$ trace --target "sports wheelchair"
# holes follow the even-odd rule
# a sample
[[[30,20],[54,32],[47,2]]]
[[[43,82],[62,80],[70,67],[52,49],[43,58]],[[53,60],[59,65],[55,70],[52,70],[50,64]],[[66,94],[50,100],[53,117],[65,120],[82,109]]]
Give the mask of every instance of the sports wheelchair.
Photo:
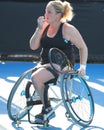
[[[51,102],[57,102],[52,111],[48,114],[44,115],[44,117],[43,126],[47,127],[49,125],[49,121],[48,118],[50,114],[57,109],[62,104],[66,111],[65,114],[66,118],[70,119],[70,118],[79,125],[85,127],[91,124],[92,121],[94,116],[94,104],[93,97],[91,93],[90,89],[85,79],[81,77],[76,73],[73,71],[62,74],[60,74],[56,82],[51,83],[49,84],[50,86],[48,91],[49,95],[49,98]],[[34,113],[39,109],[34,107],[38,107],[36,106],[42,103],[41,102],[38,98],[37,99],[38,95],[33,86],[31,80],[31,75],[34,70],[34,68],[31,68],[23,73],[16,82],[13,87],[10,93],[7,104],[7,109],[9,117],[12,120],[19,126],[20,123],[23,117],[24,118],[27,114],[28,116],[28,121],[33,124],[35,123],[33,119],[34,115],[32,114]],[[59,90],[57,93],[55,89],[55,88],[59,88]],[[31,112],[33,108],[35,108],[33,112],[33,113],[31,113]],[[57,94],[59,91],[59,95]]]

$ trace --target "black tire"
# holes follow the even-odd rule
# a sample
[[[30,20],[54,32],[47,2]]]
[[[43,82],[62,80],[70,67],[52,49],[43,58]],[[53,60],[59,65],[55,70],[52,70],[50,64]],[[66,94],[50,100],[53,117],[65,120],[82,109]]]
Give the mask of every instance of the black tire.
[[[72,119],[75,122],[81,126],[85,127],[91,124],[92,121],[94,116],[94,103],[93,99],[92,94],[89,87],[87,83],[84,79],[79,76],[75,74],[76,75],[71,75],[68,73],[64,75],[63,76],[61,80],[62,84],[61,88],[61,92],[63,100],[67,113]],[[71,92],[70,90],[71,88]]]
[[[27,107],[25,94],[25,90],[27,82],[29,81],[32,73],[33,69],[29,69],[29,70],[23,73],[16,82],[13,87],[10,93],[7,104],[7,109],[9,117],[11,120],[16,121],[22,118],[27,114],[27,110],[30,109],[31,109],[31,107]]]

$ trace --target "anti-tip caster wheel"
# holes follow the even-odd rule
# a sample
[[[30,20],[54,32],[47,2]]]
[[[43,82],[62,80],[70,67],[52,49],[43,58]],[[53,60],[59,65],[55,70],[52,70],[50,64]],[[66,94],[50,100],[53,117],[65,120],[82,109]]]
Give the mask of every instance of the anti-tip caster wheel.
[[[70,117],[71,116],[67,113],[69,112],[66,112],[65,115],[68,120]]]
[[[21,123],[21,121],[20,120],[16,120],[16,122],[15,122],[17,126],[18,128]]]
[[[49,121],[47,119],[46,122],[45,120],[43,124],[45,128],[49,127],[49,123],[48,125]]]

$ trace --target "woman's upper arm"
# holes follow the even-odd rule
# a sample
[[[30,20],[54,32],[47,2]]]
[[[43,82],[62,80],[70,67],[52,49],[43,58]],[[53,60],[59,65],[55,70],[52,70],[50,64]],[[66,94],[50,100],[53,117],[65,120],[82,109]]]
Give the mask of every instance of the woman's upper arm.
[[[82,36],[78,30],[77,28],[72,25],[68,24],[66,24],[64,28],[65,32],[64,30],[67,41],[68,40],[74,45],[78,48],[80,49],[81,47],[86,46],[85,42]]]

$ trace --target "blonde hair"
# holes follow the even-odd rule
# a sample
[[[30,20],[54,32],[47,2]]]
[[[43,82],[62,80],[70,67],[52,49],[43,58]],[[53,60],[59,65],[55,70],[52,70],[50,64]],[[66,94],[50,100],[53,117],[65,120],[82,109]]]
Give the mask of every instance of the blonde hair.
[[[73,8],[70,3],[66,1],[62,2],[61,0],[52,0],[54,1],[50,1],[49,4],[51,4],[55,9],[57,13],[61,13],[62,14],[61,21],[62,22],[64,22],[71,21],[74,15]]]

